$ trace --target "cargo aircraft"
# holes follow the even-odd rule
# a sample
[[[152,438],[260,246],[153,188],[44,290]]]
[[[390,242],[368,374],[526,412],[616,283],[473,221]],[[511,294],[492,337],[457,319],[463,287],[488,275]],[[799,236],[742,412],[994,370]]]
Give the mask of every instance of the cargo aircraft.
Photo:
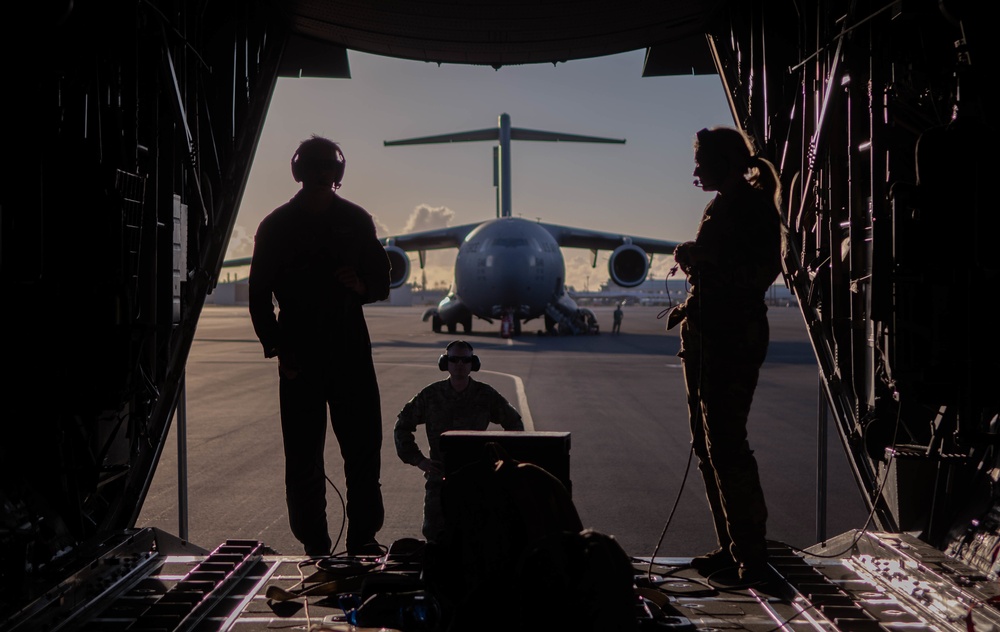
[[[385,141],[385,146],[395,146],[489,140],[500,141],[494,164],[499,185],[497,217],[486,221],[387,237],[382,240],[392,263],[392,288],[406,284],[410,270],[409,252],[417,252],[423,268],[426,250],[457,248],[453,284],[439,304],[425,312],[424,320],[431,320],[433,331],[455,332],[459,324],[465,332],[472,331],[473,316],[488,322],[500,321],[500,334],[504,337],[520,334],[522,322],[543,316],[546,333],[584,334],[594,330],[587,325],[590,314],[578,307],[565,289],[565,264],[560,247],[588,248],[593,252],[592,266],[596,266],[597,252],[602,249],[611,251],[608,263],[610,278],[621,287],[631,288],[641,284],[646,278],[653,254],[672,254],[677,242],[658,240],[543,223],[512,216],[511,189],[511,140],[570,142],[624,143],[624,140],[543,131],[511,127],[510,115],[502,113],[495,128],[391,141]]]

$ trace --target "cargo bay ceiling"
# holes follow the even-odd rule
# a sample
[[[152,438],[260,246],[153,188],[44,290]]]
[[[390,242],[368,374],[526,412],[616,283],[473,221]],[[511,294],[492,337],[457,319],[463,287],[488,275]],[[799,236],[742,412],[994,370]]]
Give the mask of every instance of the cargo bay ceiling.
[[[560,1],[527,1],[499,2],[444,0],[435,2],[381,1],[375,5],[364,0],[338,1],[306,0],[275,3],[275,9],[286,16],[291,31],[301,38],[289,45],[283,65],[289,71],[298,62],[303,75],[324,76],[349,76],[343,63],[338,65],[328,52],[325,63],[315,56],[317,42],[372,54],[443,64],[487,65],[496,68],[509,65],[561,62],[647,49],[644,75],[708,73],[715,72],[705,41],[707,26],[722,4],[718,1],[695,2],[690,0]]]

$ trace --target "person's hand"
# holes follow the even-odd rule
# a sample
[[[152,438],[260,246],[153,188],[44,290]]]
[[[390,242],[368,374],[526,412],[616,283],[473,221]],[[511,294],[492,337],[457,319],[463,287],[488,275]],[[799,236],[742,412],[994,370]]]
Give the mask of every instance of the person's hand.
[[[443,475],[444,471],[441,463],[437,461],[425,457],[418,463],[417,467],[422,471],[428,474],[439,474]]]
[[[689,241],[679,244],[675,249],[673,255],[675,260],[686,272],[689,267],[694,264],[694,255],[693,253],[695,246],[694,242]]]
[[[673,254],[676,263],[686,275],[690,276],[695,264],[695,251],[696,247],[694,241],[690,241],[679,244],[676,248]]]
[[[365,285],[358,275],[354,267],[345,265],[340,267],[335,270],[335,274],[339,282],[347,288],[355,292],[360,295],[364,295],[365,291]]]
[[[290,352],[283,352],[279,349],[278,354],[279,365],[278,366],[280,375],[288,379],[293,379],[297,377],[300,371],[299,364],[296,357]]]
[[[671,308],[668,312],[666,325],[666,329],[669,330],[673,329],[676,325],[683,321],[686,316],[686,308],[684,304],[680,304]]]

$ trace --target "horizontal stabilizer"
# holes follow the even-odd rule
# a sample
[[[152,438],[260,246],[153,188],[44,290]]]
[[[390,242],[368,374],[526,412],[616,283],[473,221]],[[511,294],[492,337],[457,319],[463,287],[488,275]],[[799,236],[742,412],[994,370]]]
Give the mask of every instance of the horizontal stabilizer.
[[[499,140],[499,128],[490,128],[479,130],[446,134],[390,141],[384,141],[384,146],[391,146],[463,142],[487,140]]]
[[[490,140],[499,140],[499,130],[495,128],[389,141],[384,141],[384,146],[393,146],[463,142]],[[565,142],[580,142],[624,144],[627,140],[610,138],[553,132],[520,128],[510,128],[510,140]]]
[[[568,134],[535,130],[520,128],[511,128],[511,140],[574,142],[609,143],[624,144],[627,140],[582,135]]]
[[[504,113],[498,117],[498,127],[486,129],[389,141],[384,141],[384,146],[415,145],[489,140],[498,142],[494,159],[494,177],[499,189],[497,199],[498,204],[497,217],[512,217],[511,198],[511,162],[510,143],[514,140],[564,142],[579,142],[624,144],[626,140],[602,137],[562,133],[511,127],[510,114]]]

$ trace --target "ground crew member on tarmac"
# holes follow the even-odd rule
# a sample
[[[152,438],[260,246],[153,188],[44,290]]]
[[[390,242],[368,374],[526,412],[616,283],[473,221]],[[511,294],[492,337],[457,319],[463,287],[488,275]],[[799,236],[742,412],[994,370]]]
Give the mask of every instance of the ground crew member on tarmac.
[[[442,433],[453,430],[486,430],[490,423],[498,424],[506,430],[519,431],[524,429],[521,415],[501,394],[488,384],[472,379],[470,373],[480,369],[480,360],[473,352],[472,345],[462,340],[455,340],[448,344],[443,355],[438,358],[439,369],[449,373],[448,379],[435,382],[425,387],[400,410],[394,429],[394,438],[397,454],[403,462],[417,467],[424,472],[425,486],[422,533],[428,542],[437,542],[443,534],[445,524],[441,501],[444,473],[440,443]],[[418,425],[424,425],[429,446],[429,456],[425,456],[417,444],[414,434]]]

